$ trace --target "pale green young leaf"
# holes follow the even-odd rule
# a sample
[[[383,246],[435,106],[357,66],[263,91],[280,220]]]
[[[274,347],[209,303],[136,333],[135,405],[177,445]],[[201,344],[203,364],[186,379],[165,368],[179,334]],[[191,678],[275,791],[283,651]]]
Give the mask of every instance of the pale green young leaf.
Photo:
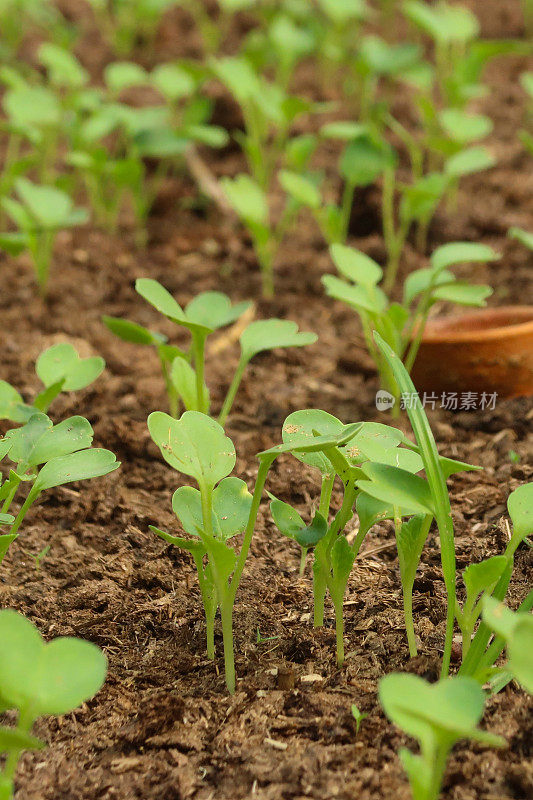
[[[328,295],[333,298],[337,299],[350,305],[358,311],[362,310],[370,313],[377,314],[384,312],[387,307],[388,301],[386,295],[378,286],[352,285],[332,275],[323,275],[322,282]]]
[[[17,752],[21,750],[38,750],[46,747],[46,743],[18,729],[4,727],[0,727],[0,753]],[[0,797],[1,795],[2,785],[0,782]]]
[[[341,535],[336,540],[331,551],[331,565],[336,594],[343,595],[354,563],[355,555],[353,551],[345,537]]]
[[[467,604],[473,607],[480,594],[486,591],[490,591],[491,587],[497,582],[505,570],[508,564],[508,560],[504,555],[494,556],[483,561],[471,564],[463,571],[463,579],[467,593]]]
[[[432,269],[428,268],[421,268],[410,273],[407,277],[404,283],[404,304],[409,305],[418,297],[432,286],[445,285],[456,281],[455,276],[449,270],[443,270],[437,273]]]
[[[23,423],[27,422],[29,418],[35,411],[32,407],[25,404],[21,395],[6,381],[0,380],[0,419],[8,419],[18,423]]]
[[[507,667],[512,673],[516,680],[531,694],[533,694],[533,617],[530,615],[519,615],[520,617],[515,626],[510,640],[507,647],[508,662]]]
[[[118,93],[125,89],[136,86],[148,85],[150,81],[150,77],[146,71],[139,65],[133,62],[117,61],[109,64],[104,71],[104,79],[107,86],[112,92]]]
[[[513,238],[514,238],[527,248],[533,251],[533,233],[517,227],[513,227],[508,231],[508,235]]]
[[[500,259],[501,255],[494,250],[491,246],[475,242],[453,242],[442,245],[433,251],[431,258],[431,270],[436,273],[455,265],[463,263],[481,263],[492,262]]]
[[[447,159],[445,166],[445,173],[450,176],[456,178],[471,174],[492,168],[497,163],[495,158],[484,146],[474,146],[463,150]]]
[[[268,224],[269,214],[267,199],[265,194],[257,182],[252,178],[245,174],[239,174],[234,179],[228,178],[223,178],[221,183],[225,193],[231,205],[239,217],[246,222],[261,226],[265,226]]]
[[[361,284],[367,287],[373,287],[381,281],[383,274],[382,268],[371,258],[360,251],[341,244],[333,244],[330,248],[330,253],[336,267],[342,275],[357,284]]]
[[[192,366],[182,357],[178,357],[173,360],[169,378],[187,410],[198,410],[197,405],[196,373]],[[209,407],[209,391],[204,381],[203,392],[203,401],[205,409]]]
[[[311,442],[315,439],[314,430],[323,436],[337,436],[343,433],[346,428],[345,424],[332,415],[319,409],[296,410],[286,418],[282,430],[282,437],[284,444],[300,443],[306,439]],[[293,455],[299,460],[309,466],[319,469],[323,475],[333,474],[334,470],[330,461],[323,452],[301,452],[293,451]]]
[[[486,137],[493,130],[493,123],[491,119],[485,115],[475,114],[471,114],[456,108],[449,108],[439,111],[439,121],[442,127],[449,137],[462,144],[468,144]]]
[[[65,87],[79,89],[88,83],[89,79],[89,74],[81,65],[74,55],[68,50],[50,42],[45,42],[39,47],[38,54],[39,61],[47,70],[49,78],[51,84],[60,87]]]
[[[396,538],[401,581],[404,589],[413,585],[417,569],[427,536],[427,529],[424,527],[425,515],[421,514],[416,514],[408,520],[402,522],[396,533]]]
[[[508,511],[511,518],[514,533],[522,538],[533,534],[533,482],[521,485],[509,495],[507,503]]]
[[[241,357],[243,361],[248,362],[258,353],[278,348],[299,347],[314,344],[318,338],[315,333],[298,331],[298,324],[290,320],[271,319],[254,321],[244,330],[240,337],[241,351]]]
[[[294,540],[296,534],[301,530],[305,528],[305,524],[299,513],[290,505],[274,497],[270,504],[270,509],[273,520],[279,531],[285,536]]]
[[[437,286],[432,292],[432,298],[435,300],[442,300],[459,304],[460,305],[474,307],[482,307],[486,305],[486,299],[494,292],[491,287],[483,285],[474,285],[466,283],[456,282],[452,284],[441,286]]]
[[[7,115],[14,124],[24,129],[26,126],[47,127],[54,127],[60,124],[61,116],[61,108],[57,97],[51,90],[43,87],[26,86],[7,90],[2,101],[3,108]]]
[[[185,314],[188,320],[208,328],[215,330],[228,325],[236,321],[252,304],[248,301],[239,302],[232,306],[230,298],[222,292],[212,291],[208,291],[199,294],[190,301],[186,307]]]
[[[298,203],[304,206],[315,210],[319,209],[322,203],[321,193],[315,184],[308,178],[295,172],[285,170],[281,170],[279,174],[279,181],[284,191]]]
[[[52,386],[60,381],[64,381],[62,391],[76,391],[84,388],[91,384],[101,374],[105,367],[105,361],[100,357],[81,358],[73,346],[68,343],[57,343],[41,353],[36,362],[36,373],[46,387]]]

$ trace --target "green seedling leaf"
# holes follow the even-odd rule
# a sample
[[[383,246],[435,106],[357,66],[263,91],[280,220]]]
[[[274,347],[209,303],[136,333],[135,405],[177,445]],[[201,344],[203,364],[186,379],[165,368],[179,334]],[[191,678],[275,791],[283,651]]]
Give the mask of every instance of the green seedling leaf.
[[[519,683],[531,694],[533,694],[533,661],[532,657],[533,649],[533,618],[529,615],[519,615],[521,618],[517,622],[514,628],[512,636],[507,646],[508,662],[507,667]]]
[[[38,56],[40,62],[47,70],[50,82],[52,84],[59,87],[65,87],[77,89],[81,88],[89,82],[89,74],[70,51],[50,42],[46,42],[39,47]]]
[[[49,387],[62,381],[62,391],[76,391],[85,388],[97,379],[105,367],[105,360],[100,357],[81,358],[73,346],[67,343],[59,343],[42,352],[36,361],[36,370],[37,374],[45,386]]]
[[[516,624],[521,617],[520,613],[511,611],[505,604],[497,600],[492,596],[485,594],[482,599],[482,613],[484,622],[498,635],[503,637],[507,641],[511,640]]]
[[[35,414],[26,426],[8,432],[5,438],[10,440],[9,458],[16,463],[23,463],[27,468],[42,464],[56,457],[65,455],[91,446],[93,437],[92,427],[86,419],[80,416],[72,417],[54,426],[49,418],[45,415]]]
[[[185,312],[187,319],[199,325],[215,330],[228,325],[234,322],[253,305],[248,301],[241,302],[232,306],[230,298],[226,295],[220,292],[213,291],[200,293],[187,306]]]
[[[246,174],[240,174],[235,179],[225,178],[220,182],[231,205],[239,217],[247,222],[260,226],[267,226],[269,218],[269,210],[266,195],[256,181]]]
[[[410,513],[435,514],[433,498],[428,483],[425,479],[399,468],[392,466],[367,462],[362,465],[362,470],[370,480],[361,480],[357,481],[358,488],[385,503],[400,507],[406,510]]]
[[[240,337],[241,351],[241,359],[247,363],[258,353],[278,348],[306,346],[315,343],[318,338],[316,334],[309,332],[299,332],[297,323],[289,320],[271,319],[254,321],[244,330]]]
[[[481,263],[492,262],[500,259],[501,255],[495,251],[492,247],[483,244],[468,242],[453,242],[438,247],[433,253],[431,257],[431,268],[434,273],[438,273],[452,266],[463,263]]]
[[[150,83],[150,78],[147,72],[138,64],[131,62],[120,61],[109,64],[104,71],[104,79],[107,86],[113,93],[119,93],[123,90],[132,87],[146,85]]]
[[[195,371],[185,359],[181,357],[173,359],[170,379],[174,387],[178,393],[186,409],[198,411],[197,404],[196,375]],[[204,381],[203,392],[203,400],[204,408],[209,408],[210,399],[208,389]]]
[[[237,562],[237,555],[235,551],[223,541],[216,540],[212,540],[209,547],[212,551],[213,560],[216,564],[216,568],[221,580],[226,583],[233,573]]]
[[[479,36],[479,23],[476,16],[467,8],[443,2],[435,6],[429,6],[421,0],[409,0],[402,5],[406,16],[439,43],[448,45],[455,42],[467,42]]]
[[[360,137],[368,134],[368,127],[363,124],[350,121],[338,121],[329,123],[323,125],[320,132],[323,137],[347,141],[351,141]]]
[[[432,269],[428,268],[423,268],[410,273],[407,277],[404,283],[404,302],[406,306],[410,306],[415,299],[432,287],[451,284],[456,282],[455,276],[449,270],[443,270],[437,273]]]
[[[516,239],[523,245],[529,249],[533,251],[533,233],[527,231],[523,229],[516,227],[512,227],[508,232],[509,236]]]
[[[371,184],[387,169],[393,166],[395,159],[393,151],[381,142],[376,143],[370,136],[361,136],[347,145],[340,159],[339,168],[342,175],[351,186],[367,186]]]
[[[298,512],[290,505],[274,497],[270,504],[271,515],[275,524],[281,533],[288,538],[295,539],[296,534],[306,527],[302,518]]]
[[[356,286],[349,284],[333,275],[323,275],[322,282],[328,295],[332,297],[348,304],[359,311],[362,310],[370,313],[381,314],[387,307],[388,299],[382,290],[377,286],[366,286],[361,284]]]
[[[356,736],[359,732],[362,721],[368,717],[368,714],[361,712],[358,708],[356,704],[351,704],[351,712],[356,722]]]
[[[373,525],[384,520],[392,519],[396,516],[394,505],[388,504],[369,495],[364,492],[360,492],[357,497],[356,504],[356,510],[359,520],[360,530],[368,532]],[[399,515],[402,515],[398,508]]]
[[[71,711],[96,694],[103,685],[107,669],[107,661],[101,650],[91,643],[72,638],[58,638],[46,645],[35,626],[21,615],[11,610],[1,610],[0,615],[0,639],[3,644],[3,655],[0,661],[0,680],[2,700],[9,706],[27,710],[34,718],[47,714],[61,715]]]
[[[282,437],[284,444],[289,445],[307,440],[313,442],[315,438],[314,431],[318,431],[321,436],[326,436],[336,437],[343,434],[346,429],[346,425],[329,413],[318,409],[308,409],[294,412],[287,417],[282,427]],[[335,471],[331,462],[323,452],[302,452],[294,451],[293,455],[299,460],[309,466],[319,469],[323,475],[331,474]]]
[[[103,316],[102,320],[108,329],[122,340],[136,344],[151,345],[157,345],[166,341],[166,337],[151,331],[136,323],[124,319],[107,316]]]
[[[335,244],[330,247],[330,253],[335,265],[341,274],[353,282],[370,288],[378,284],[381,280],[383,276],[383,270],[375,261],[365,254],[359,251],[341,244]]]
[[[304,527],[296,532],[293,537],[300,546],[305,549],[313,547],[327,534],[328,530],[327,520],[318,512],[316,512],[312,521],[309,526]]]
[[[29,417],[35,413],[35,409],[25,404],[21,395],[6,381],[0,380],[0,419],[8,419],[23,424],[28,421]]]
[[[10,232],[6,233],[0,234],[0,248],[9,254],[15,257],[27,249],[30,241],[29,236],[23,232]],[[8,198],[2,198],[2,205],[6,211],[7,209],[5,202]]]
[[[214,536],[221,541],[225,541],[244,530],[248,521],[252,501],[252,497],[243,481],[235,477],[223,478],[212,494],[212,518],[211,522]],[[207,535],[203,518],[200,492],[192,487],[180,487],[174,494],[172,500],[172,506],[185,531],[191,535],[198,536],[200,531]]]
[[[177,64],[168,63],[157,66],[151,73],[151,82],[161,93],[164,97],[173,102],[175,102],[185,97],[189,97],[194,93],[196,86],[195,80],[187,70]]]
[[[456,108],[448,108],[439,112],[439,121],[442,127],[449,137],[458,142],[465,145],[484,138],[490,134],[493,128],[493,121],[488,117],[483,115],[471,114]]]
[[[478,471],[483,469],[482,467],[470,464],[445,457],[439,456],[440,463],[444,478],[446,480],[453,474],[460,472]]]
[[[420,513],[407,520],[402,522],[396,534],[396,538],[401,579],[403,590],[412,589],[421,555],[427,538],[428,531],[425,522],[426,517]]]
[[[285,192],[293,198],[296,202],[305,207],[318,210],[322,203],[321,193],[315,184],[309,179],[299,174],[285,170],[279,172],[279,180],[281,185]]]
[[[364,19],[369,13],[369,9],[365,0],[318,0],[320,7],[327,16],[338,25],[343,25],[352,20]]]
[[[331,551],[331,563],[333,580],[337,593],[343,596],[353,565],[355,558],[355,554],[344,536],[339,536],[336,540]]]
[[[475,147],[471,147],[461,151],[447,160],[445,166],[445,170],[446,174],[454,178],[458,178],[467,175],[489,169],[496,164],[496,158],[484,147],[479,146]]]
[[[406,70],[417,64],[423,53],[421,46],[413,43],[402,43],[394,45],[390,45],[383,39],[377,36],[365,36],[361,44],[360,57],[366,69],[374,75],[400,75]]]
[[[403,221],[411,222],[415,220],[424,220],[432,216],[448,188],[451,179],[449,175],[441,173],[430,173],[404,189],[400,207],[400,216]]]
[[[196,541],[174,536],[150,524],[149,529],[161,538],[168,543],[186,550],[192,554],[200,557],[205,555],[206,551],[202,542],[197,540]]]
[[[212,332],[213,328],[200,324],[192,319],[189,319],[181,307],[167,290],[156,280],[145,278],[136,279],[136,290],[140,295],[165,316],[180,325],[187,328],[192,331],[202,332],[206,334]]]
[[[472,679],[464,677],[455,677],[442,680],[438,683],[430,685],[420,677],[408,674],[393,673],[380,680],[379,693],[381,703],[388,717],[403,730],[426,745],[430,742],[430,737],[435,737],[437,743],[456,741],[463,738],[469,738],[491,746],[502,746],[506,743],[502,738],[478,729],[477,725],[483,714],[485,698],[482,688]]]
[[[522,538],[533,534],[533,481],[519,487],[510,494],[507,503],[508,510],[513,526],[514,534]]]
[[[196,479],[200,486],[213,487],[233,470],[236,460],[235,448],[230,439],[225,436],[223,428],[216,422],[201,412],[187,410],[178,421],[163,412],[153,412],[148,418],[148,426],[151,437],[161,450],[164,459],[175,469]]]
[[[436,300],[441,300],[454,303],[465,306],[478,307],[482,307],[486,305],[486,299],[494,292],[491,287],[483,285],[473,285],[466,283],[457,282],[449,285],[439,286],[434,289],[431,296]]]
[[[15,183],[15,188],[24,205],[33,218],[36,224],[46,230],[54,230],[69,225],[70,216],[73,211],[73,204],[71,198],[64,192],[54,187],[37,185],[25,178],[18,178]]]
[[[98,448],[87,449],[52,459],[41,468],[33,487],[32,492],[36,494],[50,488],[71,482],[104,476],[117,469],[120,465],[113,453],[107,450]]]
[[[501,576],[505,570],[508,564],[508,560],[506,556],[501,555],[492,557],[480,562],[469,565],[463,572],[463,579],[467,593],[467,598],[466,605],[472,608],[480,594],[487,591],[488,592]]]
[[[50,90],[43,87],[36,87],[25,86],[7,90],[2,101],[3,109],[10,120],[22,130],[32,126],[38,127],[54,127],[60,124],[61,116],[61,107],[55,94]]]
[[[13,541],[17,538],[18,534],[2,534],[0,537],[0,564],[1,564],[9,548]],[[15,518],[10,518],[8,522],[1,524],[12,524]],[[11,515],[3,515],[3,517],[7,518]],[[1,704],[1,694],[0,696],[0,706]]]

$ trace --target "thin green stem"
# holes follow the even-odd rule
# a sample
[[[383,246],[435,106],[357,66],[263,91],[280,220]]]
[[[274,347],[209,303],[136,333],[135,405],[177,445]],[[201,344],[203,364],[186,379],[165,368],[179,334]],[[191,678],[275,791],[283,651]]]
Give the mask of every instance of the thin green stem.
[[[10,529],[9,534],[14,536],[18,531],[29,509],[33,503],[37,498],[38,494],[34,494],[32,489],[21,507],[18,514],[15,519]]]
[[[230,597],[222,601],[220,608],[221,614],[223,638],[224,658],[226,682],[227,687],[230,694],[234,694],[235,690],[236,682],[234,658],[233,633],[233,621],[232,617],[233,609],[233,603]]]
[[[207,414],[209,412],[208,403],[206,402],[204,386],[205,362],[205,349],[206,333],[193,331],[193,352],[196,386],[197,409],[202,412]]]
[[[2,507],[2,513],[7,514],[17,491],[20,482],[16,482],[14,486],[13,485],[5,499],[4,503]]]
[[[337,665],[341,668],[345,660],[344,639],[343,603],[342,593],[340,597],[333,601],[334,606],[335,618],[336,644],[336,649]]]
[[[234,401],[236,395],[243,377],[248,361],[241,358],[227,393],[221,410],[218,419],[219,424],[224,427],[225,423],[233,405]]]

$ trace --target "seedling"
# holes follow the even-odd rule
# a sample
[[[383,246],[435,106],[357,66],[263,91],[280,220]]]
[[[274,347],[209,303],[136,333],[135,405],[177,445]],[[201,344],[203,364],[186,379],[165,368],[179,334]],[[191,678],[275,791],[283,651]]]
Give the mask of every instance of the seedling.
[[[381,680],[379,686],[380,701],[388,718],[409,735],[418,740],[420,747],[420,755],[415,755],[405,747],[400,750],[399,755],[410,782],[413,800],[438,800],[449,754],[456,742],[462,739],[472,739],[490,747],[502,747],[506,744],[503,738],[479,729],[477,725],[483,716],[485,697],[482,688],[472,679],[459,677],[445,679],[436,684],[431,685],[418,676],[393,672]]]
[[[9,800],[13,797],[15,772],[23,750],[42,749],[46,744],[31,735],[31,729],[38,718],[49,715],[60,716],[71,712],[99,692],[105,680],[107,669],[107,659],[100,649],[93,644],[73,637],[59,637],[46,644],[35,626],[20,614],[11,610],[1,610],[0,615],[0,640],[2,644],[2,657],[0,661],[0,707],[2,711],[15,710],[19,713],[15,728],[0,727],[0,751],[8,755],[0,775],[0,800]]]
[[[355,703],[351,705],[351,712],[356,722],[356,736],[359,732],[360,728],[362,722],[368,717],[368,713],[362,713],[359,709]]]
[[[166,541],[190,552],[195,562],[206,619],[208,658],[214,658],[214,624],[216,612],[220,608],[223,636],[226,683],[231,694],[235,691],[235,675],[232,619],[236,593],[239,586],[252,538],[263,489],[270,466],[285,448],[277,447],[259,454],[260,465],[252,497],[242,480],[230,476],[236,461],[235,448],[218,423],[198,411],[186,411],[178,421],[163,412],[153,412],[148,419],[148,427],[153,441],[158,445],[165,460],[175,469],[194,478],[198,485],[198,490],[191,487],[181,487],[173,495],[172,506],[184,530],[192,539],[173,536],[150,525],[152,530]],[[339,436],[320,441],[299,441],[303,449],[313,449],[333,445]],[[244,530],[244,537],[239,554],[228,544],[229,540]]]
[[[347,239],[351,212],[356,189],[368,186],[395,164],[396,155],[390,146],[370,128],[358,123],[340,122],[329,124],[323,127],[321,133],[324,138],[336,139],[347,142],[340,157],[338,169],[343,181],[342,197],[338,205],[323,199],[328,193],[327,189],[319,188],[320,177],[312,174],[304,175],[289,171],[281,171],[280,182],[287,193],[300,205],[310,209],[324,237],[328,244],[345,243]]]
[[[42,352],[36,361],[36,373],[44,385],[44,389],[38,393],[31,405],[25,403],[19,392],[4,380],[0,381],[0,419],[6,419],[19,423],[26,423],[36,411],[46,413],[57,396],[62,392],[70,392],[84,389],[96,380],[105,368],[105,361],[100,356],[81,358],[73,346],[68,343],[59,343]]]
[[[103,321],[110,330],[125,341],[154,346],[158,353],[169,400],[171,415],[177,417],[181,401],[186,410],[194,410],[209,414],[210,408],[210,397],[205,382],[205,348],[207,339],[214,331],[234,322],[251,307],[249,302],[242,302],[232,306],[229,298],[221,292],[204,292],[189,302],[184,311],[163,286],[153,279],[138,279],[135,286],[140,295],[165,316],[191,333],[192,341],[188,350],[184,351],[168,344],[165,336],[148,330],[132,322],[112,317],[103,317]],[[277,348],[303,346],[314,343],[317,339],[314,333],[299,332],[296,323],[286,320],[273,319],[251,322],[240,335],[241,354],[238,365],[228,390],[219,415],[219,424],[224,425],[248,364],[257,353]]]
[[[457,279],[449,269],[460,264],[493,261],[500,258],[491,247],[475,243],[459,242],[444,245],[436,249],[432,255],[429,267],[413,271],[404,282],[403,303],[391,302],[379,284],[383,277],[383,270],[376,262],[362,252],[340,245],[333,245],[330,250],[334,262],[343,278],[327,275],[322,279],[328,295],[349,304],[357,313],[361,321],[367,348],[375,363],[383,386],[398,399],[398,388],[387,359],[373,340],[372,334],[376,330],[404,363],[408,373],[412,369],[421,343],[426,323],[432,307],[441,300],[464,306],[484,306],[486,299],[492,292],[489,286],[471,284]]]
[[[496,603],[501,603],[506,597],[512,573],[515,553],[519,545],[533,533],[533,482],[521,486],[510,494],[507,505],[512,524],[512,534],[503,556],[495,557],[504,567],[496,571],[500,574],[491,575],[480,590],[488,593],[489,601],[486,596],[482,599],[483,604],[492,600]],[[486,624],[485,618],[479,626],[472,640],[468,639],[466,649],[463,643],[463,648],[465,655],[459,671],[463,675],[475,677],[483,683],[490,674],[493,666],[506,643],[497,637],[489,646],[491,628]],[[524,612],[530,611],[533,604],[533,593],[530,593],[520,608]],[[478,602],[475,609],[479,618],[482,603]],[[481,571],[489,568],[476,564]],[[494,558],[488,561],[494,563]]]
[[[505,645],[507,652],[507,662],[503,669],[496,670],[496,679],[492,678],[493,691],[501,689],[512,677],[519,682],[529,694],[533,694],[533,618],[530,613],[533,602],[533,591],[531,591],[518,612],[512,612],[504,605],[491,597],[485,596],[483,600],[483,621],[496,635],[491,645],[493,653],[498,649],[503,649],[502,640]]]
[[[114,454],[107,450],[91,447],[94,432],[88,421],[80,416],[71,417],[56,425],[44,414],[38,412],[32,414],[22,427],[9,430],[0,441],[0,457],[7,458],[16,465],[10,469],[8,477],[0,487],[0,499],[3,503],[1,510],[3,514],[8,514],[19,489],[28,483],[29,489],[17,515],[10,522],[9,532],[0,536],[0,563],[9,546],[17,537],[19,529],[28,511],[43,492],[51,488],[72,482],[103,476],[117,469],[120,465]]]
[[[43,297],[47,293],[49,274],[54,245],[57,235],[60,230],[85,224],[89,218],[86,209],[75,206],[70,196],[61,190],[54,187],[37,185],[25,178],[20,178],[15,181],[15,189],[19,200],[5,197],[0,201],[3,208],[19,229],[16,233],[5,233],[0,235],[0,247],[13,255],[17,255],[25,250],[29,251],[32,260],[40,290]]]
[[[133,0],[110,0],[89,0],[102,33],[110,45],[121,55],[128,55],[133,51],[136,45],[140,43],[147,47],[152,46],[156,36],[162,17],[166,10],[178,4],[178,0]]]

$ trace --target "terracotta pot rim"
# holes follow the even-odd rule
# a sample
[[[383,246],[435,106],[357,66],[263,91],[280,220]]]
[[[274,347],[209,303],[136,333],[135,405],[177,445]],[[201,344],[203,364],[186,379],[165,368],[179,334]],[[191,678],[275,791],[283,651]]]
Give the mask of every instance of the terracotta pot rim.
[[[502,306],[494,308],[486,308],[465,314],[442,317],[428,322],[422,340],[422,344],[475,343],[500,340],[533,335],[533,305],[526,306]],[[485,327],[479,327],[479,321],[488,320]],[[506,319],[512,319],[511,323],[506,323]],[[491,319],[494,324],[490,324]]]

